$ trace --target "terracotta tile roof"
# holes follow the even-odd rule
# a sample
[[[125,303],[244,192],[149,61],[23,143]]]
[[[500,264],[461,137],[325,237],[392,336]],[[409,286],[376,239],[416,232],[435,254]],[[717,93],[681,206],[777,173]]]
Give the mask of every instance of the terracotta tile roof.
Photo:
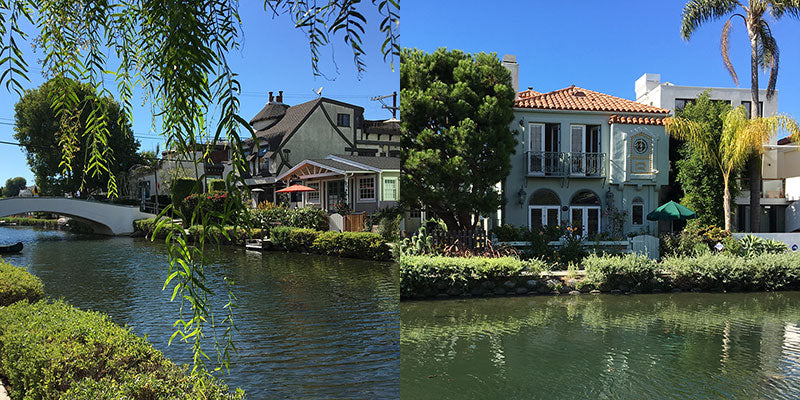
[[[777,144],[780,145],[785,145],[793,143],[791,137],[788,137],[788,136],[779,140],[778,140]]]
[[[529,89],[518,93],[518,99],[528,98],[529,97],[541,95],[542,93],[535,91],[531,89]]]
[[[615,124],[613,123],[622,124],[651,125],[664,125],[664,119],[657,117],[648,117],[632,116],[612,115],[609,119],[609,124]]]
[[[588,111],[626,112],[641,113],[668,114],[668,110],[605,94],[585,89],[572,85],[570,87],[546,93],[534,94],[530,93],[523,97],[523,92],[519,92],[520,98],[515,101],[515,107],[521,108],[540,109],[563,110]]]

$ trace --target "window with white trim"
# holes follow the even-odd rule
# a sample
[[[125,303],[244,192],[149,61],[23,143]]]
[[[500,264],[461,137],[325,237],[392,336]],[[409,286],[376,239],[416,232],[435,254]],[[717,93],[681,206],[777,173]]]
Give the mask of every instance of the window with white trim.
[[[358,183],[358,202],[364,202],[375,201],[375,177],[367,177],[365,178],[359,178]]]
[[[398,201],[398,178],[383,178],[383,201]]]
[[[642,199],[638,197],[635,197],[632,203],[632,208],[631,212],[632,222],[633,225],[643,225],[644,217],[644,204]]]
[[[309,192],[305,192],[305,202],[309,204],[320,204],[320,182],[315,183],[306,183],[306,186],[316,190]]]

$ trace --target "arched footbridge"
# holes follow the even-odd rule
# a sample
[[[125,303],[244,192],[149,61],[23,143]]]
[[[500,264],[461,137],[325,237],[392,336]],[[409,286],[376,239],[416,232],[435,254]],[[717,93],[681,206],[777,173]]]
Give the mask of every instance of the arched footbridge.
[[[113,235],[120,235],[133,233],[133,220],[156,217],[154,215],[140,211],[138,207],[105,203],[101,202],[57,197],[14,197],[12,198],[0,199],[0,218],[8,216],[30,212],[48,212],[71,217],[87,223],[94,229],[95,233]]]

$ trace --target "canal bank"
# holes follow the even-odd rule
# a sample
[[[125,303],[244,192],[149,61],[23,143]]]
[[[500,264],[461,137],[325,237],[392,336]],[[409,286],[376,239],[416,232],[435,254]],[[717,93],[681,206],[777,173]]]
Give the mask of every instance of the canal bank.
[[[234,337],[240,354],[232,359],[230,374],[224,378],[229,387],[242,387],[250,398],[396,398],[399,394],[399,318],[398,314],[399,278],[397,266],[390,263],[278,252],[264,253],[248,252],[241,248],[223,246],[209,252],[208,282],[217,295],[211,301],[217,308],[225,304],[223,275],[233,280],[238,307],[235,313],[239,330]],[[167,259],[163,243],[125,237],[97,237],[70,235],[64,232],[1,227],[0,240],[8,242],[24,241],[26,247],[22,254],[4,257],[9,263],[25,266],[43,281],[48,296],[64,299],[76,307],[104,312],[117,324],[131,326],[135,334],[148,337],[153,346],[178,363],[191,362],[190,348],[180,343],[167,344],[180,304],[168,302],[171,293],[160,290],[167,275]]]

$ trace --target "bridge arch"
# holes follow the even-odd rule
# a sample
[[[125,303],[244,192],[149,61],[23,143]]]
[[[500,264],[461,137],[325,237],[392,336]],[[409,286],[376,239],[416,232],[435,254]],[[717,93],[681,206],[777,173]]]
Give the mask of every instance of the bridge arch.
[[[138,207],[112,204],[85,200],[56,197],[14,197],[12,198],[0,199],[0,217],[31,212],[48,212],[71,217],[86,222],[94,229],[95,233],[111,235],[121,235],[133,233],[133,220],[156,217],[152,214],[141,212]]]

